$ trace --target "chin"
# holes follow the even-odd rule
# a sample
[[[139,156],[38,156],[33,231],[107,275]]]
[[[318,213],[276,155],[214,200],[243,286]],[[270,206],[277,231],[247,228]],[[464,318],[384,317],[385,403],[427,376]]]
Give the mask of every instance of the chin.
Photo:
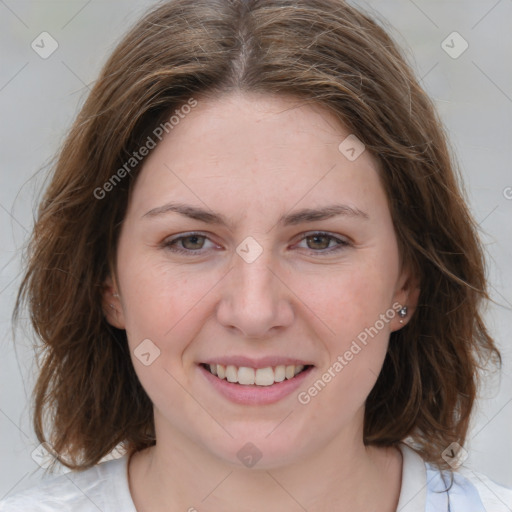
[[[252,424],[245,427],[241,425],[236,429],[227,427],[234,438],[225,437],[220,444],[218,443],[212,446],[211,439],[207,439],[206,447],[213,456],[239,468],[245,468],[253,470],[267,470],[274,469],[295,463],[302,458],[306,456],[308,451],[313,452],[315,448],[312,443],[309,447],[304,443],[304,439],[311,439],[311,436],[301,435],[297,432],[293,433],[279,425],[273,433],[272,428],[276,428],[276,422],[270,429],[266,422],[264,428],[258,427]],[[282,427],[281,432],[276,431]]]

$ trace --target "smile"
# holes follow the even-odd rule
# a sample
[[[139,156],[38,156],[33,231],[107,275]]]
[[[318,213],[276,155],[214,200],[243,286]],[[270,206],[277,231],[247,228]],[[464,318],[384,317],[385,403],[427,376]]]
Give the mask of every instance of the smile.
[[[203,377],[212,389],[231,402],[242,405],[267,405],[278,402],[286,397],[290,396],[298,389],[315,367],[302,361],[285,360],[274,358],[264,359],[257,361],[252,361],[246,358],[237,357],[232,360],[224,360],[223,364],[213,361],[198,364],[197,367]]]
[[[242,366],[238,367],[233,365],[211,364],[203,364],[203,367],[213,375],[222,380],[224,379],[231,383],[236,383],[241,385],[270,386],[293,378],[310,367],[310,365],[279,365],[274,367],[254,368]]]

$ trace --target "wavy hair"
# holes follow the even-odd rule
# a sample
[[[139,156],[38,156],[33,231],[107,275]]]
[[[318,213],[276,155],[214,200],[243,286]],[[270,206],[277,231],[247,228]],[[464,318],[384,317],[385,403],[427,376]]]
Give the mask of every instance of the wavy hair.
[[[143,157],[124,173],[120,170],[155,130],[192,97],[216,96],[234,91],[250,91],[296,97],[327,108],[359,139],[380,163],[380,178],[387,195],[403,263],[415,271],[421,290],[417,309],[405,328],[391,334],[383,368],[365,404],[364,443],[388,447],[408,438],[424,459],[443,468],[442,452],[452,441],[464,444],[477,389],[480,368],[491,360],[500,363],[500,355],[483,322],[481,310],[487,295],[483,253],[477,230],[462,193],[459,171],[448,147],[446,134],[432,102],[419,84],[404,55],[384,29],[368,15],[340,0],[171,0],[152,9],[125,35],[105,64],[57,156],[27,250],[27,267],[15,305],[15,321],[22,306],[29,308],[31,322],[40,341],[37,356],[39,374],[33,397],[33,423],[38,440],[50,444],[60,462],[72,469],[85,469],[95,464],[119,445],[130,454],[156,443],[151,401],[139,382],[131,362],[125,331],[110,326],[103,313],[102,300],[105,279],[114,273],[118,234]]]

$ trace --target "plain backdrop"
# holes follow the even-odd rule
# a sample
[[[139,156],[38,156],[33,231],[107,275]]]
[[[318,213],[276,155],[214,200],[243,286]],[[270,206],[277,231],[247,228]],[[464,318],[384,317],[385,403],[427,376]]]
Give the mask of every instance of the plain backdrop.
[[[14,346],[11,328],[11,315],[23,265],[20,252],[31,228],[38,197],[48,172],[47,164],[59,147],[107,56],[126,29],[154,2],[143,0],[0,0],[0,120],[0,335],[0,498],[39,482],[44,473],[32,455],[38,445],[31,424],[30,397],[35,378],[35,363],[30,335],[19,331]],[[503,356],[503,369],[482,392],[466,447],[469,454],[466,465],[505,485],[512,486],[512,345],[510,332],[512,325],[512,111],[512,0],[380,0],[351,2],[376,15],[405,50],[425,89],[434,99],[463,172],[469,201],[488,253],[490,287],[493,301],[485,315]],[[59,46],[54,53],[44,60],[30,45],[43,32],[48,32]]]

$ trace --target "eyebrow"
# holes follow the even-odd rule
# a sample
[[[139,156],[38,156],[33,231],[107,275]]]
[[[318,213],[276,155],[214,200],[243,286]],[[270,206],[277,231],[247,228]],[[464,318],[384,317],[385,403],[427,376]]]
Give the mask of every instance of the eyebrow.
[[[365,220],[370,219],[367,213],[357,208],[341,204],[334,204],[318,208],[305,208],[292,213],[286,214],[279,219],[278,224],[285,226],[290,226],[310,222],[325,220],[338,216],[344,216],[358,218]],[[152,218],[172,212],[177,213],[189,218],[200,221],[207,224],[215,224],[229,228],[230,224],[224,215],[198,207],[181,203],[171,202],[166,204],[152,209],[145,213],[142,218],[148,217]]]

